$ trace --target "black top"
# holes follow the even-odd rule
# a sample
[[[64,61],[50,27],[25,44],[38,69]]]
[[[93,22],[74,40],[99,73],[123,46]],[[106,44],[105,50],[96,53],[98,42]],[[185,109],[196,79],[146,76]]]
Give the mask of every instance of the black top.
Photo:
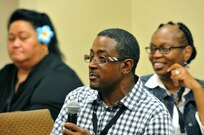
[[[81,81],[75,72],[71,68],[66,65],[59,59],[55,55],[49,54],[40,62],[34,67],[26,80],[22,84],[21,83],[16,93],[15,90],[15,85],[17,82],[17,67],[13,64],[9,64],[4,67],[0,72],[0,112],[21,111],[29,110],[42,109],[46,108],[50,110],[53,119],[56,119],[61,108],[64,102],[65,97],[69,92],[78,87],[83,85]]]

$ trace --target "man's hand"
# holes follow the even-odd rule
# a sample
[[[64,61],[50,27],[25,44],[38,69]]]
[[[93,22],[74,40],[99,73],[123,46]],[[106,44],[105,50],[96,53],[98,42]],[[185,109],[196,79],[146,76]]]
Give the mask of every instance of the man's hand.
[[[86,129],[84,129],[72,123],[68,122],[67,122],[64,124],[63,135],[91,135],[89,131]]]

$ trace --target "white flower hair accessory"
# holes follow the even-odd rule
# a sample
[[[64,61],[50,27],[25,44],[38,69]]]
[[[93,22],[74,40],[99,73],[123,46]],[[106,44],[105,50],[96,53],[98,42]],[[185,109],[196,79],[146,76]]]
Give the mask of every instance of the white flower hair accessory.
[[[36,28],[37,36],[37,40],[40,42],[48,45],[50,43],[51,39],[54,35],[54,33],[48,25],[44,25],[44,26]]]

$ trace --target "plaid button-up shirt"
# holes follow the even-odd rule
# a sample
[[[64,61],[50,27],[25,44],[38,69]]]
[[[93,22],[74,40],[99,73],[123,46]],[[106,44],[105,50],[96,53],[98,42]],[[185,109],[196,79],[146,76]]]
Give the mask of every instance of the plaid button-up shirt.
[[[143,134],[150,135],[174,135],[171,118],[167,110],[163,104],[156,98],[145,89],[143,84],[139,78],[137,82],[129,93],[122,99],[117,103],[111,107],[107,107],[103,101],[100,98],[98,91],[94,90],[87,86],[80,87],[68,94],[65,100],[65,102],[55,122],[51,135],[61,135],[63,128],[63,124],[67,119],[68,115],[68,111],[67,107],[70,101],[77,101],[81,106],[77,121],[77,125],[90,131],[92,135],[95,135],[93,127],[92,117],[93,111],[93,103],[96,99],[97,103],[97,109],[96,114],[98,119],[97,124],[97,135],[99,134],[115,114],[117,113],[123,103],[127,108],[112,127],[108,130],[107,134],[110,135],[145,135]]]

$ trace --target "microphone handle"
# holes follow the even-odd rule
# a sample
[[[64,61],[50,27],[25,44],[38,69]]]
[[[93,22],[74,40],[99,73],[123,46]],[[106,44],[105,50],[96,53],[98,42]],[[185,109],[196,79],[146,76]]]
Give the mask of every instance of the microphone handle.
[[[68,113],[68,117],[67,122],[70,122],[74,124],[77,124],[77,113]]]

